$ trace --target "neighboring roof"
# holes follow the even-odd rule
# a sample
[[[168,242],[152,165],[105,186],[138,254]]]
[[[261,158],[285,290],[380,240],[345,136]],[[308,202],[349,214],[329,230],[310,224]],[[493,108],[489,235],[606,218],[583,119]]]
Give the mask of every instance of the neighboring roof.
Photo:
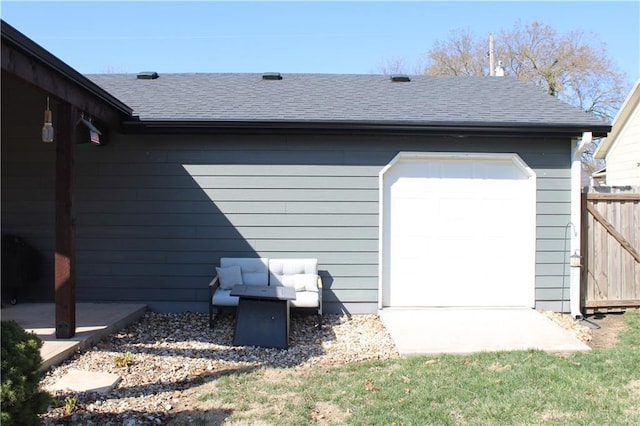
[[[228,73],[216,74],[193,73],[189,74],[162,74],[156,79],[138,79],[135,74],[104,74],[86,76],[134,108],[134,112],[145,125],[194,127],[201,126],[319,126],[381,126],[415,128],[523,129],[531,131],[555,131],[580,135],[585,131],[604,135],[610,129],[608,124],[547,94],[531,84],[507,77],[411,76],[409,82],[394,82],[386,75],[319,74],[283,74],[281,79],[263,79],[259,73]]]
[[[74,83],[86,92],[91,94],[119,112],[125,115],[131,115],[131,108],[77,71],[37,44],[3,20],[0,21],[2,43],[18,51],[31,60],[37,61],[50,71],[60,75],[65,79]],[[20,69],[14,70],[11,55],[6,55],[3,47],[2,68],[17,75],[24,70]],[[45,76],[39,77],[44,81],[49,81]],[[31,69],[35,64],[31,63]]]
[[[602,141],[594,153],[594,158],[599,159],[604,159],[616,141],[619,134],[626,125],[633,112],[640,104],[640,80],[639,78],[625,100],[621,108],[614,119],[611,131],[607,137]]]

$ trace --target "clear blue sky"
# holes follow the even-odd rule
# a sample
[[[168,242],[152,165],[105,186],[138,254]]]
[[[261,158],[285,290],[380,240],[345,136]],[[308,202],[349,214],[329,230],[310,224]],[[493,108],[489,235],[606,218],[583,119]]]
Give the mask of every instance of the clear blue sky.
[[[396,2],[230,2],[109,1],[95,2],[78,1],[66,2],[52,1],[38,2],[24,1],[1,1],[1,18],[82,73],[124,72],[133,73],[145,70],[164,72],[253,72],[276,71],[284,73],[378,73],[380,63],[401,57],[409,72],[414,72],[436,40],[448,40],[455,29],[468,29],[477,37],[488,37],[489,33],[511,28],[516,21],[529,22],[538,20],[562,33],[578,29],[595,34],[598,39],[606,44],[609,57],[620,70],[627,73],[629,85],[640,77],[640,1],[556,2],[546,1],[438,2],[428,1]]]

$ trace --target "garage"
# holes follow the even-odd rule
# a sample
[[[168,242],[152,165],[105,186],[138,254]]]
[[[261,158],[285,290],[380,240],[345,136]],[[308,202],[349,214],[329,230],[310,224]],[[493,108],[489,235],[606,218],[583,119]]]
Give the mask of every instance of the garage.
[[[517,154],[444,153],[426,153],[404,152],[397,155],[380,173],[380,308],[413,307],[533,307],[535,302],[536,188],[536,175]]]

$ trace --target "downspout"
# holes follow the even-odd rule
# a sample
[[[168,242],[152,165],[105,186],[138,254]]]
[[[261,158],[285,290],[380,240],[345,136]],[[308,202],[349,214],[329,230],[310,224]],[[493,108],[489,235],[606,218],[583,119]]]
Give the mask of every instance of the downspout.
[[[569,256],[573,255],[582,256],[580,252],[581,244],[581,182],[582,166],[581,159],[582,155],[586,149],[592,142],[592,132],[584,132],[581,139],[572,145],[571,186],[571,220],[572,230]],[[571,316],[575,319],[583,319],[580,305],[581,301],[581,284],[580,280],[581,274],[580,267],[571,265],[570,270],[570,310]]]

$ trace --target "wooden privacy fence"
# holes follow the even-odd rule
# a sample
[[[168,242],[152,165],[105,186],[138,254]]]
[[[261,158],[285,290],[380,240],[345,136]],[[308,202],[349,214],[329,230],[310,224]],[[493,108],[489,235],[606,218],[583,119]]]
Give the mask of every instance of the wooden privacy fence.
[[[596,187],[587,189],[582,195],[582,243],[583,263],[581,274],[581,282],[583,306],[587,313],[602,311],[621,310],[632,307],[640,307],[640,187]]]

